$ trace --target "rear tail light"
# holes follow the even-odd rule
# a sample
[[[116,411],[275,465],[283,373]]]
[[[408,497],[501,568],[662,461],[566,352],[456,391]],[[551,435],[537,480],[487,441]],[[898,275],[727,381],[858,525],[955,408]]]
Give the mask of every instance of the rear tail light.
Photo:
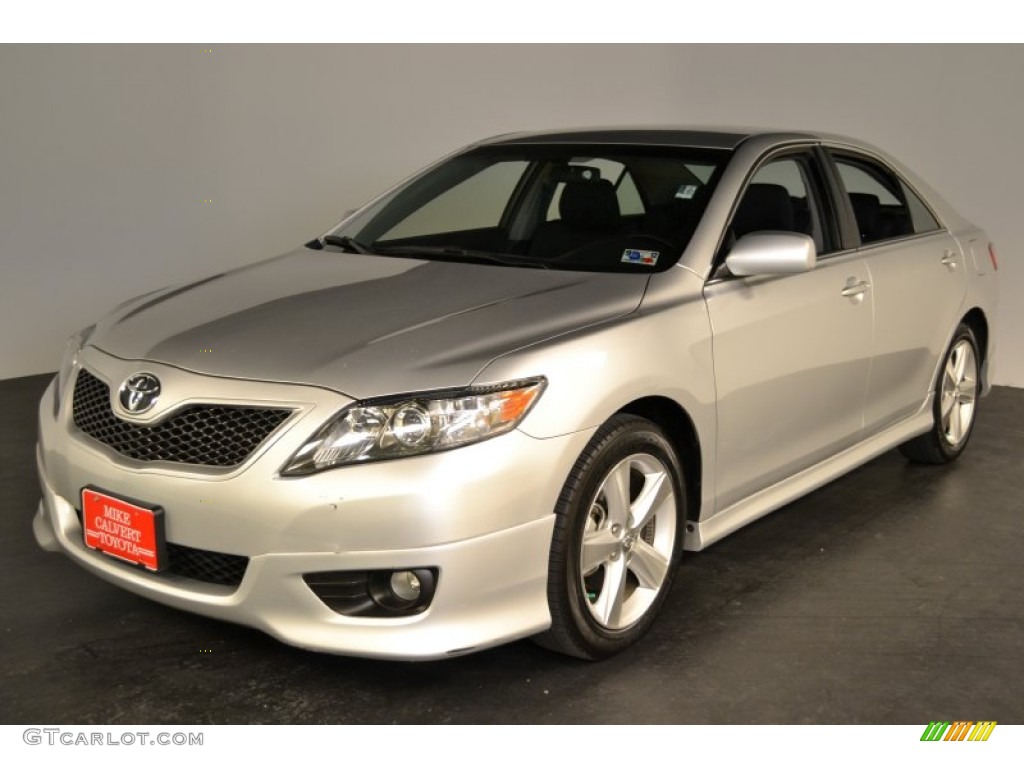
[[[991,262],[994,270],[998,271],[998,261],[994,246],[992,243],[989,243],[988,250]]]

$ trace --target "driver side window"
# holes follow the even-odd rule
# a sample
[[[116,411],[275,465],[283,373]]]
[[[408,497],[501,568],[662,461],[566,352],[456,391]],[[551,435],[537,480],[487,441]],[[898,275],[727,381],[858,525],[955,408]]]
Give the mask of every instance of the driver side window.
[[[813,179],[813,157],[809,154],[786,156],[768,161],[754,173],[735,213],[732,224],[732,232],[736,239],[752,232],[763,231],[782,231],[802,233],[811,236],[820,255],[830,250],[824,219]]]

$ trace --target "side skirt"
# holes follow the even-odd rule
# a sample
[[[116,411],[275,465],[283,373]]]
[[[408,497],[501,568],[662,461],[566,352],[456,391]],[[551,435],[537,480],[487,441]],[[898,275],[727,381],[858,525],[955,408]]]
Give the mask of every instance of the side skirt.
[[[886,429],[872,437],[796,474],[758,492],[722,510],[709,519],[695,524],[693,530],[687,530],[684,546],[686,550],[699,551],[746,525],[830,482],[883,453],[918,435],[922,434],[933,426],[931,407],[925,407],[915,415]],[[925,405],[932,403],[930,396]]]

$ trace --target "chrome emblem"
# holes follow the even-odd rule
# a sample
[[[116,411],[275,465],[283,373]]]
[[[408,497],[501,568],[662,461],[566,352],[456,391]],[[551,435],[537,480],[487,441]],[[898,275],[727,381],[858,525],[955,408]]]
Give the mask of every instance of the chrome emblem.
[[[119,402],[126,412],[135,414],[142,413],[153,407],[157,401],[161,391],[161,385],[159,381],[154,375],[146,373],[139,373],[131,376],[124,381],[119,390]]]

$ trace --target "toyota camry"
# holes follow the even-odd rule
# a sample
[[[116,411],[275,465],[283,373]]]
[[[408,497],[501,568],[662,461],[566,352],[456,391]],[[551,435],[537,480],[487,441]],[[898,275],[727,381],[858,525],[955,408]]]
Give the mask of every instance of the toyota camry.
[[[129,300],[69,340],[62,364],[40,403],[37,460],[43,495],[33,522],[38,543],[114,584],[167,605],[259,628],[290,644],[326,652],[403,659],[444,658],[531,636],[556,651],[588,659],[608,657],[641,639],[666,601],[683,550],[699,550],[883,452],[897,447],[911,461],[944,464],[963,454],[991,374],[997,257],[990,239],[891,155],[853,139],[820,133],[669,128],[559,130],[503,135],[457,151],[344,218],[338,225],[290,253]]]

